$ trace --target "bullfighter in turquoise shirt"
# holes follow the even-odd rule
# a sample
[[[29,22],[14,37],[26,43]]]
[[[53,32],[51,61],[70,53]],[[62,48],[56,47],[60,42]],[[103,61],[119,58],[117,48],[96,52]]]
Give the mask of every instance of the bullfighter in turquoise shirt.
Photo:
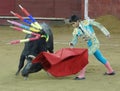
[[[115,73],[107,59],[103,56],[99,48],[100,46],[99,40],[97,38],[94,31],[93,26],[94,26],[100,29],[101,31],[101,33],[102,31],[104,35],[109,38],[110,37],[110,33],[108,31],[104,26],[92,19],[88,19],[81,21],[79,17],[75,15],[72,15],[69,20],[69,21],[72,25],[74,28],[73,34],[73,38],[71,42],[70,43],[70,47],[72,48],[78,43],[78,39],[79,37],[83,39],[85,41],[86,41],[88,48],[88,53],[89,55],[93,54],[97,59],[99,61],[103,64],[104,64],[107,69],[107,72],[105,72],[105,75],[115,75]],[[85,73],[86,67],[84,67],[80,72],[78,76],[74,79],[77,80],[81,80],[85,79]]]

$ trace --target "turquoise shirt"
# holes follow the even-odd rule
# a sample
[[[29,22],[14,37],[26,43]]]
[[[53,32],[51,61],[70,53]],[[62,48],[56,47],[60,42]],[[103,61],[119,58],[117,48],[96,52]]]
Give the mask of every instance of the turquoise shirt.
[[[96,28],[100,28],[98,29],[102,31],[100,32],[102,32],[107,36],[110,34],[106,28],[104,26],[97,22],[91,19],[87,20],[84,20],[79,23],[79,27],[75,28],[73,32],[73,38],[71,42],[73,45],[74,46],[77,44],[78,40],[79,37],[86,41],[88,46],[89,54],[93,54],[99,47],[99,41],[96,36],[94,31],[93,26],[98,27]]]

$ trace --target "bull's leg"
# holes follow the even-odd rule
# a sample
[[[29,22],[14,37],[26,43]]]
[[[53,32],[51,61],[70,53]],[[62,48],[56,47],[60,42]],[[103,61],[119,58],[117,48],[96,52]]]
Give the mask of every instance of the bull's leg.
[[[29,55],[27,59],[27,64],[26,65],[22,71],[22,76],[27,77],[28,77],[29,73],[34,73],[39,71],[43,68],[41,64],[39,63],[34,63],[33,65],[32,61],[35,57],[31,55]]]
[[[31,68],[32,63],[30,62],[28,62],[22,71],[22,76],[24,77],[28,77],[30,68]]]
[[[23,68],[25,59],[25,55],[21,54],[19,64],[18,69],[16,73],[17,76],[22,68]]]
[[[37,63],[35,63],[33,64],[32,62],[28,62],[22,71],[22,76],[25,77],[29,77],[27,76],[31,73],[34,73],[39,71],[43,68],[41,64]]]
[[[22,71],[22,76],[27,77],[28,77],[29,71],[32,65],[32,58],[30,57],[27,58],[27,63]]]

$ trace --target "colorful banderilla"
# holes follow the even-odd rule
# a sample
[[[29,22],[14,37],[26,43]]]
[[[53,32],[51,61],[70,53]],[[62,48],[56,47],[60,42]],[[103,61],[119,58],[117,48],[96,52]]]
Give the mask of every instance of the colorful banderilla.
[[[21,31],[25,33],[34,35],[36,37],[30,38],[19,40],[14,40],[9,43],[10,44],[18,44],[19,43],[32,41],[39,39],[41,36],[41,35],[27,30],[17,27],[13,26],[10,27],[16,30]]]
[[[14,25],[18,26],[27,30],[30,30],[34,32],[39,32],[39,30],[32,27],[27,26],[23,24],[13,21],[9,20],[6,21]]]
[[[25,14],[25,15],[29,17],[29,19],[33,22],[31,22],[26,19],[22,18],[22,16],[18,15],[20,14],[14,13],[12,10],[11,13],[15,16],[19,18],[19,19],[32,26],[33,27],[34,27],[41,30],[42,28],[38,22],[31,16],[33,15],[29,15],[31,14],[24,8],[20,5],[19,6],[21,9]]]
[[[34,38],[30,38],[19,40],[15,40],[10,42],[10,44],[15,44],[23,42],[27,42],[39,39],[41,36],[40,34],[34,33],[35,32],[40,32],[41,28],[42,29],[41,25],[37,22],[27,10],[20,5],[19,6],[24,13],[25,15],[29,17],[30,21],[26,19],[25,19],[21,16],[19,14],[15,13],[12,11],[11,12],[14,16],[18,17],[18,18],[31,26],[31,27],[25,25],[14,21],[7,20],[7,22],[8,22],[14,25],[19,26],[17,27],[13,27],[13,26],[11,27],[17,30],[21,31],[25,33],[34,35],[35,37]],[[19,28],[20,27],[22,28]],[[22,29],[23,28],[25,29]]]

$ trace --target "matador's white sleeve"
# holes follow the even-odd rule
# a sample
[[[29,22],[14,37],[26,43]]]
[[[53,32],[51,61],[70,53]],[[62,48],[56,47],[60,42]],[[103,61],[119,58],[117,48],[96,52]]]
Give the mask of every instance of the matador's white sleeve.
[[[90,24],[95,26],[101,30],[102,33],[103,31],[103,34],[107,36],[110,35],[109,31],[101,24],[93,20],[90,20]]]

